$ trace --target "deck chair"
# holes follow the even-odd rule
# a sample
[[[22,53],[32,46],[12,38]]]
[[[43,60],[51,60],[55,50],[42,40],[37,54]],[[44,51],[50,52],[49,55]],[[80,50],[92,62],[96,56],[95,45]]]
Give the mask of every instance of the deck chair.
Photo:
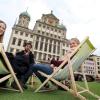
[[[95,49],[91,42],[89,41],[89,37],[85,37],[87,38],[75,49],[71,55],[67,57],[69,59],[65,59],[60,65],[51,75],[47,75],[44,73],[39,71],[40,74],[47,78],[43,83],[43,84],[40,85],[39,88],[36,89],[35,92],[38,92],[49,80],[54,82],[56,84],[63,88],[71,93],[75,96],[81,99],[82,100],[86,100],[86,98],[85,97],[81,95],[81,93],[86,92],[87,92],[97,98],[100,98],[100,97],[94,94],[89,90],[88,86],[84,72],[83,70],[83,75],[85,79],[85,84],[86,88],[84,88],[80,86],[75,83],[74,74],[73,74],[75,70],[79,70],[78,69],[87,57],[89,57],[90,54],[93,53],[93,52]],[[57,80],[62,80],[66,79],[70,74],[71,80],[70,78],[71,82],[71,87],[70,89],[66,86]],[[78,93],[77,88],[79,88],[83,91],[79,91]],[[65,67],[62,69],[60,68]]]
[[[23,90],[20,85],[18,80],[15,74],[9,61],[4,51],[3,46],[0,42],[0,75],[4,75],[2,76],[4,77],[0,78],[0,83],[4,82],[4,81],[9,79],[9,78],[13,77],[13,79],[14,79],[17,86],[18,86],[19,90],[15,90],[18,91],[23,92]],[[12,89],[7,89],[10,90],[14,90]]]

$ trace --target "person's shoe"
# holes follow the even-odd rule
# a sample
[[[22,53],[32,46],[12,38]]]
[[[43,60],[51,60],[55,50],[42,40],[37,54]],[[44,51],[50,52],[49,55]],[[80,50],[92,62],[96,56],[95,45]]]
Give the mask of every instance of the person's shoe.
[[[5,85],[1,86],[0,87],[1,88],[9,88]]]
[[[5,81],[1,83],[0,84],[0,88],[7,88],[7,84],[8,80]]]
[[[69,88],[70,90],[70,82],[69,81],[65,81],[64,84],[62,81],[62,85],[63,84]],[[65,89],[60,86],[58,86],[59,91],[60,90],[62,90],[66,91],[66,89]]]
[[[18,90],[19,89],[15,82],[15,80],[11,85],[12,88]]]
[[[27,85],[24,84],[23,87],[25,89],[29,88],[27,86]]]
[[[19,90],[18,85],[17,87],[15,80],[11,85],[11,87],[17,90]],[[19,82],[21,87],[23,88],[23,84],[20,80]]]
[[[47,82],[44,86],[45,88],[49,88],[50,86]]]
[[[41,88],[39,92],[46,92],[53,91],[59,89],[55,86],[50,86],[52,87],[48,86],[45,86]]]

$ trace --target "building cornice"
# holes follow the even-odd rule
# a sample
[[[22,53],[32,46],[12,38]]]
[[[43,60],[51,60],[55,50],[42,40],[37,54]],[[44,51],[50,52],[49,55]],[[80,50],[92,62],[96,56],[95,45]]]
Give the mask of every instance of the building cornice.
[[[33,30],[32,30],[28,28],[17,25],[15,25],[11,28],[19,31],[23,31],[27,33],[33,34]]]
[[[39,20],[35,21],[45,25],[55,28],[65,31],[67,31],[67,28],[66,30],[58,27],[56,26],[51,25],[44,22],[42,22]]]

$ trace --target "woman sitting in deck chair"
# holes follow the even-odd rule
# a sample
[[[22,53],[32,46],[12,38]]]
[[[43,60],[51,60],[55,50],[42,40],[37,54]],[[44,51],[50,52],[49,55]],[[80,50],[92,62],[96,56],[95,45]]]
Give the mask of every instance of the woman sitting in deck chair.
[[[66,53],[68,54],[63,55],[65,56],[58,60],[51,60],[51,65],[50,66],[54,68],[52,69],[56,70],[57,66],[58,68],[59,66],[64,60],[65,59],[67,59],[67,56],[71,54],[80,43],[80,41],[76,38],[72,38],[70,41],[70,50]],[[69,87],[70,87],[70,85],[68,81],[64,80],[64,81],[61,82]],[[63,69],[58,70],[61,71]],[[63,89],[61,87],[58,88]],[[59,78],[58,80],[60,81]],[[68,78],[70,78],[69,76]]]
[[[4,34],[7,26],[5,22],[1,20],[0,21],[0,43],[3,43]],[[12,53],[5,52],[7,57],[8,57],[8,58],[11,64],[11,61],[14,57]],[[6,84],[8,80],[5,81],[1,83],[0,82],[0,87],[6,87]],[[0,74],[0,78],[1,78],[5,75],[2,74]]]
[[[51,60],[51,65],[50,66],[54,68],[52,69],[54,69],[60,65],[63,61],[63,60],[68,58],[66,57],[71,54],[80,43],[80,41],[76,38],[72,38],[70,41],[70,50],[66,53],[68,54],[63,55],[65,56],[63,57],[59,60]]]
[[[56,61],[50,65],[46,65],[46,64],[34,64],[34,65],[31,65],[31,68],[33,73],[34,72],[36,76],[40,79],[41,82],[43,83],[47,79],[41,75],[38,71],[40,71],[47,74],[48,75],[52,74],[55,68],[58,67],[61,63],[63,61],[63,59],[65,59],[66,58],[67,59],[67,54],[71,54],[73,50],[81,43],[79,41],[77,38],[73,38],[70,40],[70,48],[72,49],[63,57],[62,61],[60,61],[60,64],[59,61]],[[50,86],[47,84],[45,85],[45,88],[48,88]],[[59,63],[59,64],[58,64]]]
[[[1,20],[0,21],[0,43],[3,43],[4,34],[7,26],[5,22]],[[11,59],[12,61],[14,57],[12,53],[5,52],[7,57],[8,57],[8,58],[11,64]],[[8,80],[3,81],[5,82],[0,83],[0,87],[6,87],[6,84]],[[0,74],[0,78],[1,78],[6,75]],[[1,58],[1,54],[0,56]]]
[[[4,21],[0,20],[0,43],[4,42],[3,41],[4,33],[6,29],[6,23]]]
[[[3,39],[6,28],[6,23],[4,21],[0,20],[0,43],[3,43]],[[1,84],[0,82],[0,87],[5,86],[6,82],[2,82]],[[1,75],[0,73],[0,78],[3,77],[2,73]]]

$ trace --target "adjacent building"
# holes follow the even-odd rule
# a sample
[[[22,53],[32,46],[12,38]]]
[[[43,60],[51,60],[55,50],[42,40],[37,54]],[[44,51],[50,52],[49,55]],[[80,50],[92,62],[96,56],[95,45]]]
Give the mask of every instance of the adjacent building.
[[[96,70],[96,74],[99,78],[100,76],[100,56],[94,55],[92,55],[91,57],[95,62]]]
[[[90,57],[88,58],[84,61],[82,65],[84,68],[84,72],[86,75],[95,76],[96,76],[96,68],[95,61],[91,58]]]
[[[80,74],[81,76],[80,72],[82,73],[82,67],[83,69],[83,70],[86,76],[88,81],[92,81],[94,79],[100,78],[100,56],[92,55],[90,55],[82,64],[77,72],[75,72],[76,76],[78,73],[80,79]],[[82,78],[83,77],[81,77],[81,78]]]
[[[79,71],[74,72],[78,80],[82,80],[83,76],[82,74],[84,71],[84,75],[85,74],[88,81],[93,80],[96,76],[96,65],[94,59],[93,61],[93,57],[92,59],[91,56],[87,58],[82,64],[78,70]]]

